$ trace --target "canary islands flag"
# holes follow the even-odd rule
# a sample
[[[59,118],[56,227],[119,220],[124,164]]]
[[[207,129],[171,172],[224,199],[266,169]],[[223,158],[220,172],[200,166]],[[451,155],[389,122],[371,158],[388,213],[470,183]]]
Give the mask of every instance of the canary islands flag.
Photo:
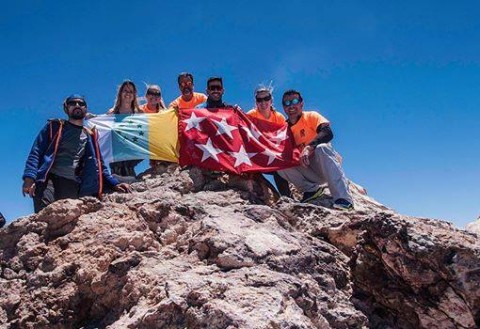
[[[96,129],[98,133],[101,152],[105,163],[129,160],[142,159],[147,159],[162,160],[172,162],[178,162],[178,117],[175,110],[171,109],[160,113],[148,114],[140,114],[124,115],[120,114],[112,115],[100,115],[92,118],[86,121],[86,126],[91,129]]]

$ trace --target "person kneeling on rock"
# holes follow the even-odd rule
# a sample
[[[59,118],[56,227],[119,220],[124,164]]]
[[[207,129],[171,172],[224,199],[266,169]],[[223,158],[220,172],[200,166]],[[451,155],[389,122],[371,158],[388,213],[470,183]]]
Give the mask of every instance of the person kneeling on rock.
[[[57,119],[49,120],[35,140],[26,162],[23,178],[22,192],[24,196],[28,195],[33,198],[34,210],[37,213],[53,201],[69,198],[77,198],[83,196],[94,196],[101,197],[104,185],[118,192],[130,193],[132,190],[129,184],[119,182],[112,176],[103,162],[98,142],[98,137],[96,132],[83,127],[84,120],[87,113],[87,106],[84,96],[74,94],[66,98],[63,104],[64,111],[68,115],[68,120]]]

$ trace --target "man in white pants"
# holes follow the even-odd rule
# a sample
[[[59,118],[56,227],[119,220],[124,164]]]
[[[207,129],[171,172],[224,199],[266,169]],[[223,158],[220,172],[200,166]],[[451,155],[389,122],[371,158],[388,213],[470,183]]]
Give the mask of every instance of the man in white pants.
[[[298,188],[303,194],[302,202],[308,202],[320,196],[323,191],[321,185],[327,183],[329,189],[332,195],[334,202],[334,208],[341,209],[353,209],[353,200],[348,188],[348,182],[342,168],[337,155],[330,143],[333,138],[333,134],[328,120],[318,113],[314,111],[303,111],[303,100],[300,92],[293,90],[288,90],[283,95],[282,102],[284,110],[288,117],[287,121],[292,132],[296,146],[301,149],[300,162],[300,166],[279,171],[279,174]]]

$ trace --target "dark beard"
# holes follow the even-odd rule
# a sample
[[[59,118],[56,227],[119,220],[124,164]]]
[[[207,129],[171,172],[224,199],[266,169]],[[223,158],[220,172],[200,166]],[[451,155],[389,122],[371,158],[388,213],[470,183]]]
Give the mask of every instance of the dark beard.
[[[84,119],[86,115],[86,112],[80,109],[74,109],[69,116],[69,118],[76,120]]]
[[[213,100],[210,96],[207,98],[206,107],[209,108],[222,108],[226,107],[226,105],[223,101],[221,97],[220,98],[219,100]]]
[[[191,88],[186,87],[186,89],[185,87],[182,91],[182,95],[183,94],[187,91],[189,91],[189,94],[193,94],[193,89]]]

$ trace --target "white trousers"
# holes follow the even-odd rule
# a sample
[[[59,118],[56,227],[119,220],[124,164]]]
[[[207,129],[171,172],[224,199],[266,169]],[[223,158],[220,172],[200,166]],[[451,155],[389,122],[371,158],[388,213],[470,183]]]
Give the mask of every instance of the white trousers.
[[[278,171],[281,177],[282,177],[291,183],[302,192],[314,192],[323,184],[327,183],[329,189],[332,195],[334,201],[341,198],[353,203],[352,197],[348,188],[348,182],[343,170],[331,145],[329,144],[319,144],[315,149],[315,153],[310,159],[310,164],[306,167],[300,166]]]

